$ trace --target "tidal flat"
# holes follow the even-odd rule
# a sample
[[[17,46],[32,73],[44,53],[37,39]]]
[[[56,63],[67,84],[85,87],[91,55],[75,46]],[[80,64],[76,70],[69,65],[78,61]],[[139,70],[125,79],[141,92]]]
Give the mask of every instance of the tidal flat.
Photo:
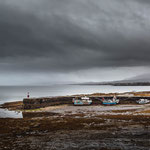
[[[67,150],[74,149],[93,149],[100,150],[98,149],[115,150],[130,149],[149,150],[150,144],[150,116],[146,115],[134,115],[136,116],[128,115],[108,115],[96,116],[92,118],[86,118],[82,116],[68,116],[62,117],[64,116],[56,115],[58,116],[44,117],[31,118],[17,119],[10,119],[6,118],[4,119],[0,119],[0,149],[12,149],[16,150],[23,149],[62,149],[60,150],[67,149]]]
[[[28,149],[37,150],[76,150],[80,149],[85,150],[129,150],[133,149],[140,150],[149,150],[150,146],[150,104],[140,105],[132,104],[120,105],[114,106],[73,106],[67,105],[55,106],[51,106],[34,110],[27,110],[22,111],[23,118],[0,118],[0,150],[6,149],[15,150],[30,150]],[[13,110],[21,108],[22,102],[16,103],[8,103],[2,106]]]

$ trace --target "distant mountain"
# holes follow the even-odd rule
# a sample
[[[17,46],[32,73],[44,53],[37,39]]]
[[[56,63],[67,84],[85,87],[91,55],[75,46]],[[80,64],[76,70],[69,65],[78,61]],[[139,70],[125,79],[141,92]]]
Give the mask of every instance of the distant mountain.
[[[102,82],[91,82],[79,83],[79,85],[106,85],[121,86],[150,86],[150,74],[142,74],[144,75],[139,75],[134,77],[123,80],[116,81]]]
[[[126,80],[125,81],[138,82],[150,82],[150,74],[146,73],[148,74],[144,74],[133,77]]]

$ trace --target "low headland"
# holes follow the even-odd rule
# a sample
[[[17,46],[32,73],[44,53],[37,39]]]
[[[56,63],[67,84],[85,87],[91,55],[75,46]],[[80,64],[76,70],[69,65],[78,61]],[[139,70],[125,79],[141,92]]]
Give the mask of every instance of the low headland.
[[[63,150],[65,149],[70,150],[86,149],[105,150],[118,150],[131,149],[148,150],[150,146],[150,104],[139,105],[135,101],[140,98],[145,98],[150,99],[150,92],[127,92],[125,93],[111,93],[107,94],[103,93],[87,94],[93,101],[93,104],[89,106],[74,106],[72,102],[72,97],[79,97],[84,95],[77,95],[57,97],[31,98],[26,98],[22,101],[7,103],[1,105],[1,108],[22,112],[23,118],[0,118],[0,149],[14,149],[18,150],[23,149],[48,149],[52,150],[56,149]],[[101,97],[110,98],[114,96],[115,94],[120,100],[120,104],[112,106],[103,106],[100,101]]]

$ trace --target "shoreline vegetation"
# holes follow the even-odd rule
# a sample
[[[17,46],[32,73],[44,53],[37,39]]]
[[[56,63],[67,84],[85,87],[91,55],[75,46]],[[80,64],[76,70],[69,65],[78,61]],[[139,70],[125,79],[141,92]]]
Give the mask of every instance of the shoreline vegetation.
[[[71,150],[76,150],[81,149],[85,150],[89,149],[102,150],[118,150],[131,149],[148,150],[150,146],[149,138],[150,136],[150,104],[141,105],[135,104],[121,104],[114,106],[90,105],[92,106],[76,106],[64,104],[61,105],[51,106],[36,109],[24,110],[22,100],[17,102],[13,102],[2,104],[1,108],[17,111],[22,111],[23,118],[13,119],[15,118],[0,118],[0,149],[13,149],[17,150],[24,149],[31,149],[35,150],[39,149],[49,149],[56,150],[54,149],[64,150],[62,149]],[[87,94],[87,96],[113,96],[114,94],[118,96],[127,96],[132,97],[136,96],[143,97],[150,97],[150,92],[148,91],[146,92],[137,92],[115,93],[111,93],[107,94],[103,93]],[[82,95],[73,95],[76,96],[84,96]]]
[[[112,82],[114,81],[110,82],[92,82],[82,83],[72,84],[75,85],[104,85],[119,86],[150,86],[150,82],[128,82],[122,81],[124,82],[119,81],[121,82],[118,81],[114,82],[116,81]]]

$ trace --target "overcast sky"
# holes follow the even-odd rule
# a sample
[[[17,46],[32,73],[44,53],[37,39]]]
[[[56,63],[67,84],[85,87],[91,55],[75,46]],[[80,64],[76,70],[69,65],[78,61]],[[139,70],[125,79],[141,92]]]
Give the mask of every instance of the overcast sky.
[[[17,84],[47,84],[59,82],[70,82],[103,81],[120,80],[136,76],[149,73],[150,63],[150,0],[0,0],[0,85]]]

